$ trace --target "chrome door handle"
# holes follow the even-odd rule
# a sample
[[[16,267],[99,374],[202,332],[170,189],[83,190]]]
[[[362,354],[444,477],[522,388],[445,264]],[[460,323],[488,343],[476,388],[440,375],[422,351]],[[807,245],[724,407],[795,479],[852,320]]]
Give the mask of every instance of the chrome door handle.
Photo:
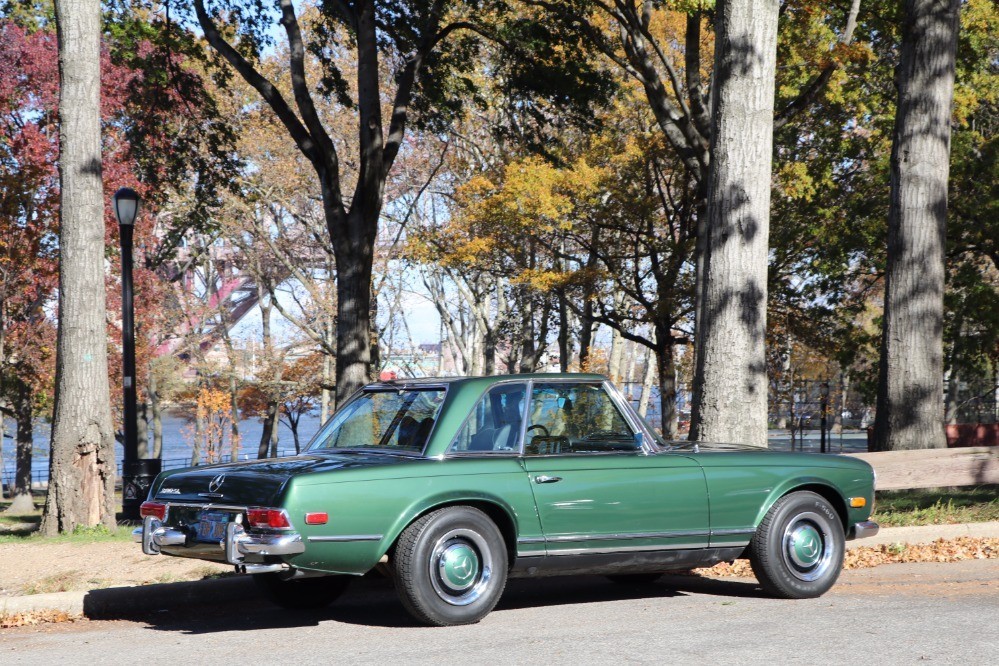
[[[558,482],[562,480],[562,477],[556,476],[540,475],[535,477],[535,482],[539,484],[552,483]]]

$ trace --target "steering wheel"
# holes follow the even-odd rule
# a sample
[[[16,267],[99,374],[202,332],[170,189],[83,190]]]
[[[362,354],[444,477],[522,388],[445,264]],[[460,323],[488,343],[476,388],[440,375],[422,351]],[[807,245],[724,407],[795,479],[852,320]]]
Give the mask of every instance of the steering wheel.
[[[535,429],[539,429],[543,431],[543,437],[550,437],[550,432],[547,427],[541,424],[535,424],[530,426],[526,429],[525,433],[528,433]]]

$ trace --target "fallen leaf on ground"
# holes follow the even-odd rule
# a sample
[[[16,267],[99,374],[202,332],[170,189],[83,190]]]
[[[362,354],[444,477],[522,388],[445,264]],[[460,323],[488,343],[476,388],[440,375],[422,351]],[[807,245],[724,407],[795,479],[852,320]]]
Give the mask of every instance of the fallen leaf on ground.
[[[856,569],[876,567],[884,564],[936,562],[953,562],[976,559],[999,559],[999,538],[967,537],[960,537],[953,539],[939,539],[929,544],[887,544],[876,546],[861,546],[846,552],[843,565],[843,569]],[[721,563],[712,567],[695,569],[690,572],[695,575],[711,576],[754,577],[749,560],[736,560],[733,564]]]
[[[17,613],[0,613],[0,628],[10,628],[51,623],[73,622],[83,618],[80,615],[72,614],[57,610],[40,610],[36,611],[28,611]]]

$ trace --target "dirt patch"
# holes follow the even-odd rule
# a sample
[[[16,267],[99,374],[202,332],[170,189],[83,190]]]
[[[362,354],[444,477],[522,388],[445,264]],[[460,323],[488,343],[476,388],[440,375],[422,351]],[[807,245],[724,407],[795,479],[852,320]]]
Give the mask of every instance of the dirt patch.
[[[101,541],[90,543],[84,542],[62,543],[16,543],[0,544],[0,597],[135,585],[193,580],[232,573],[232,566],[191,559],[162,556],[148,556],[143,554],[139,545],[131,542]]]

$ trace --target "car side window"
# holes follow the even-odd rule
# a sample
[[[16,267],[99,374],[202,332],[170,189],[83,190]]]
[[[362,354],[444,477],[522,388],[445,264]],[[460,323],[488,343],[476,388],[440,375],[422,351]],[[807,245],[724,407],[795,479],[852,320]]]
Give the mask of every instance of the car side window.
[[[526,391],[526,385],[521,383],[514,384],[502,384],[492,387],[478,402],[449,448],[449,453],[511,453],[519,450],[519,439],[523,421]]]
[[[642,449],[635,433],[602,385],[598,383],[534,383],[530,402],[525,444],[525,455],[539,455],[622,452],[633,452]]]

